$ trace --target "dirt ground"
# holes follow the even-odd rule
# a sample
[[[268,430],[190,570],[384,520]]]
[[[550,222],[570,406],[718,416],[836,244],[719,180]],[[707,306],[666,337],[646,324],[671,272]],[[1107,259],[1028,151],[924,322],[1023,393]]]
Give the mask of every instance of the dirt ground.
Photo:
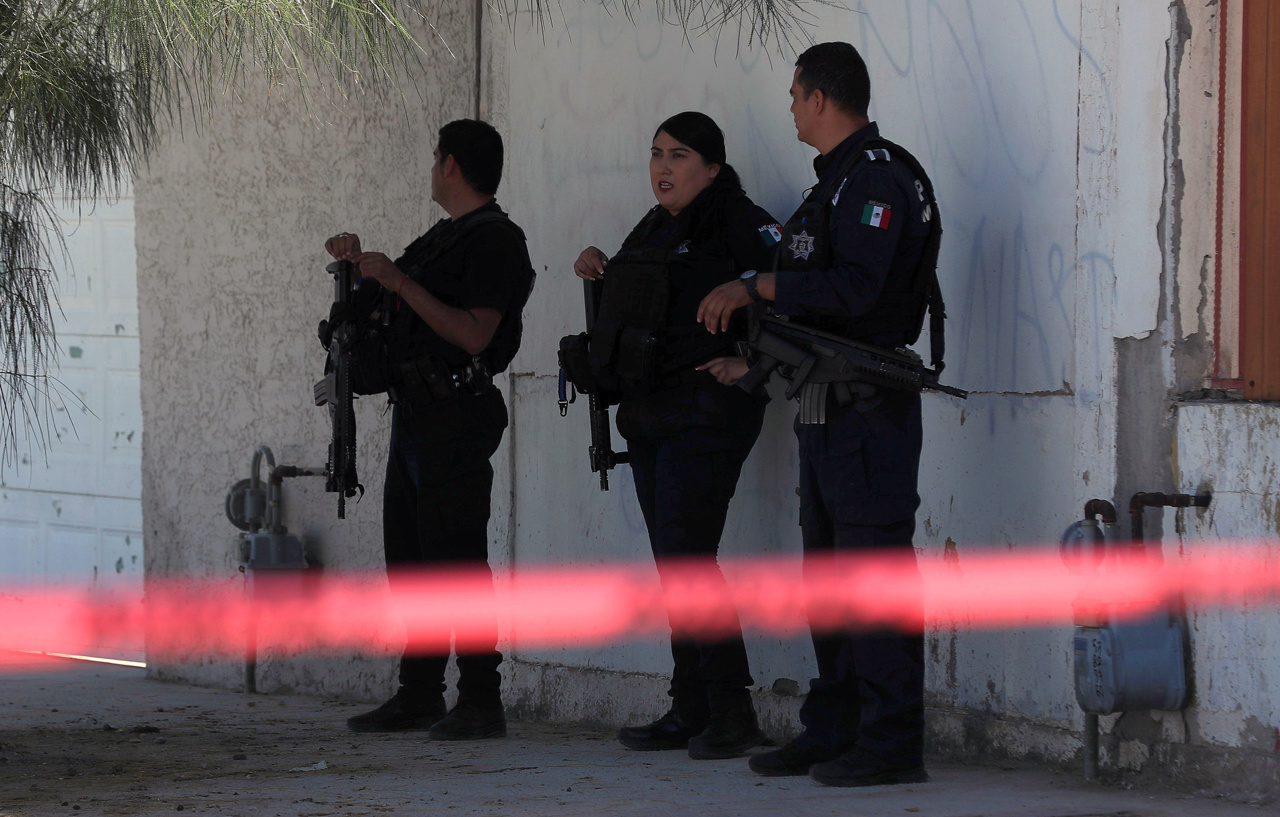
[[[552,815],[779,814],[928,815],[935,817],[1254,817],[1269,810],[1216,801],[1085,786],[1076,776],[1034,769],[934,766],[930,784],[857,790],[830,789],[803,778],[762,778],[749,772],[744,759],[692,762],[680,752],[634,753],[621,748],[608,733],[567,726],[515,722],[507,739],[461,743],[432,743],[420,732],[368,736],[347,732],[343,721],[366,706],[299,696],[250,695],[147,681],[142,670],[81,664],[54,672],[44,667],[0,675],[0,817],[59,815],[171,815],[177,813],[311,817],[400,814]]]

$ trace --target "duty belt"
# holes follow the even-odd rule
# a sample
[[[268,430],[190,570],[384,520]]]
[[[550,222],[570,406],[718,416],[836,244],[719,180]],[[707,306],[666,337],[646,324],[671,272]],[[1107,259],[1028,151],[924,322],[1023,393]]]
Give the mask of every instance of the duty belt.
[[[464,395],[478,395],[492,385],[492,378],[484,361],[480,356],[474,356],[466,363],[459,365],[451,365],[434,356],[426,356],[393,365],[393,385],[387,390],[392,403],[403,406],[411,411],[432,404],[452,400]]]

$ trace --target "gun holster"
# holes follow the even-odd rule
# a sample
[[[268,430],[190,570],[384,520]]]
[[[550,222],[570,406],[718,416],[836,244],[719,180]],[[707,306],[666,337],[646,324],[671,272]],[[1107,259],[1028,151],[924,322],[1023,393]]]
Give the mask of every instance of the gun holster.
[[[411,410],[458,397],[460,384],[444,363],[431,355],[418,358],[392,366],[394,382],[390,390],[392,401]]]

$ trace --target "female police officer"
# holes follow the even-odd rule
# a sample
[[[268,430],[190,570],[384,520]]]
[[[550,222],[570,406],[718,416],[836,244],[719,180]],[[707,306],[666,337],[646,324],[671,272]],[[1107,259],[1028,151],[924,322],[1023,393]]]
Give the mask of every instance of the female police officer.
[[[627,441],[636,490],[664,588],[669,594],[679,580],[670,557],[701,556],[695,583],[704,594],[709,586],[728,612],[728,627],[712,640],[689,634],[697,623],[682,620],[678,608],[669,609],[674,664],[670,711],[652,724],[621,729],[618,738],[628,748],[646,750],[685,748],[698,759],[734,757],[763,742],[749,694],[751,679],[737,615],[715,556],[741,467],[761,429],[765,399],[717,381],[734,382],[746,369],[745,359],[735,356],[735,342],[745,336],[745,322],[740,315],[738,331],[712,336],[696,322],[697,305],[715,287],[756,269],[770,269],[780,233],[776,220],[746,197],[737,173],[725,161],[724,135],[710,116],[686,111],[664,121],[653,137],[649,170],[657,205],[644,216],[611,260],[595,247],[584,249],[573,268],[582,279],[606,281],[592,342],[620,396],[616,427]]]

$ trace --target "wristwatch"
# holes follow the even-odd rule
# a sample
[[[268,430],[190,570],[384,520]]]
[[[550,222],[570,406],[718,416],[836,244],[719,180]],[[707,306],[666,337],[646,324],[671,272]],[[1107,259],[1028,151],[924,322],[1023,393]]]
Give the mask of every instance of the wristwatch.
[[[757,280],[757,270],[747,270],[740,275],[740,279],[746,288],[749,295],[754,302],[759,303],[764,303],[765,301],[758,291]]]

